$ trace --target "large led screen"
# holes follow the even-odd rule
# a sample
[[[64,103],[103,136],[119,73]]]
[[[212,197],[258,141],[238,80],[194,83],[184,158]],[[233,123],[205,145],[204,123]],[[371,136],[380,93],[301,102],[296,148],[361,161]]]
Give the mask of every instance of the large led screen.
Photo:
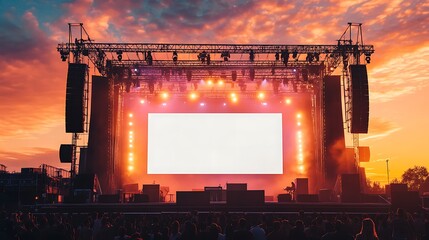
[[[153,174],[283,174],[282,113],[148,113],[148,143],[147,174]]]

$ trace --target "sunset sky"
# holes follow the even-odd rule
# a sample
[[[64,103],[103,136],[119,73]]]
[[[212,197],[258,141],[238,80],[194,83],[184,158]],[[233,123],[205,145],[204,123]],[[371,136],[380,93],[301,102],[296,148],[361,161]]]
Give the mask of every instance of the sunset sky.
[[[67,64],[62,62],[56,49],[57,43],[68,41],[68,22],[82,22],[92,39],[98,42],[253,43],[299,44],[335,44],[349,22],[363,23],[364,43],[375,45],[375,52],[368,67],[370,92],[370,121],[369,134],[361,135],[361,144],[371,147],[371,162],[364,165],[370,178],[383,184],[387,183],[385,159],[389,159],[390,179],[397,178],[408,168],[418,165],[429,167],[429,2],[424,0],[403,1],[395,0],[294,1],[226,0],[217,1],[209,0],[178,1],[134,0],[113,1],[95,0],[32,0],[0,0],[0,163],[6,165],[9,171],[18,171],[22,167],[38,167],[42,162],[68,169],[69,164],[59,164],[58,151],[60,143],[71,143],[71,134],[65,134],[64,117]],[[97,74],[92,68],[90,74]]]

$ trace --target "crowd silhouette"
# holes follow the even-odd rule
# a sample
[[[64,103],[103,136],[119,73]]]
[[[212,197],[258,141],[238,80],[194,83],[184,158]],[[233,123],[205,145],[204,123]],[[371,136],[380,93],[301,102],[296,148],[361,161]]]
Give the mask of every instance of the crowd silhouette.
[[[185,214],[175,213],[157,214],[85,213],[52,214],[46,213],[10,213],[3,211],[0,215],[0,239],[5,240],[14,239],[25,240],[50,239],[71,240],[112,240],[133,239],[156,240],[315,240],[320,239],[324,240],[347,239],[365,240],[369,239],[376,240],[429,239],[429,216],[424,212],[409,213],[402,209],[399,209],[395,212],[374,215],[360,214],[337,214],[308,213],[300,212],[296,213],[280,214],[271,213],[267,214],[255,213],[250,214],[238,213],[203,213],[193,212]]]

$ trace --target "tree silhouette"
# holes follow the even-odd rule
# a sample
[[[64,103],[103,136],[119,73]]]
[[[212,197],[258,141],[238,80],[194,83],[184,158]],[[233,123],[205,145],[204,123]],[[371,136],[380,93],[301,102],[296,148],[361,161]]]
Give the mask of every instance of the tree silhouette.
[[[429,174],[428,170],[423,166],[415,166],[412,168],[410,168],[405,171],[402,175],[402,183],[406,183],[408,186],[409,190],[415,191],[419,191]]]

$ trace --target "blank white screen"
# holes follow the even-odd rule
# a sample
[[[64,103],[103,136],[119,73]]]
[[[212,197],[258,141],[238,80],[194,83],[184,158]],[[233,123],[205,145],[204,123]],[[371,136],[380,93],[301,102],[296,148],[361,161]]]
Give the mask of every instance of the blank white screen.
[[[184,113],[148,113],[148,174],[283,174],[282,146],[282,113],[276,113]]]

